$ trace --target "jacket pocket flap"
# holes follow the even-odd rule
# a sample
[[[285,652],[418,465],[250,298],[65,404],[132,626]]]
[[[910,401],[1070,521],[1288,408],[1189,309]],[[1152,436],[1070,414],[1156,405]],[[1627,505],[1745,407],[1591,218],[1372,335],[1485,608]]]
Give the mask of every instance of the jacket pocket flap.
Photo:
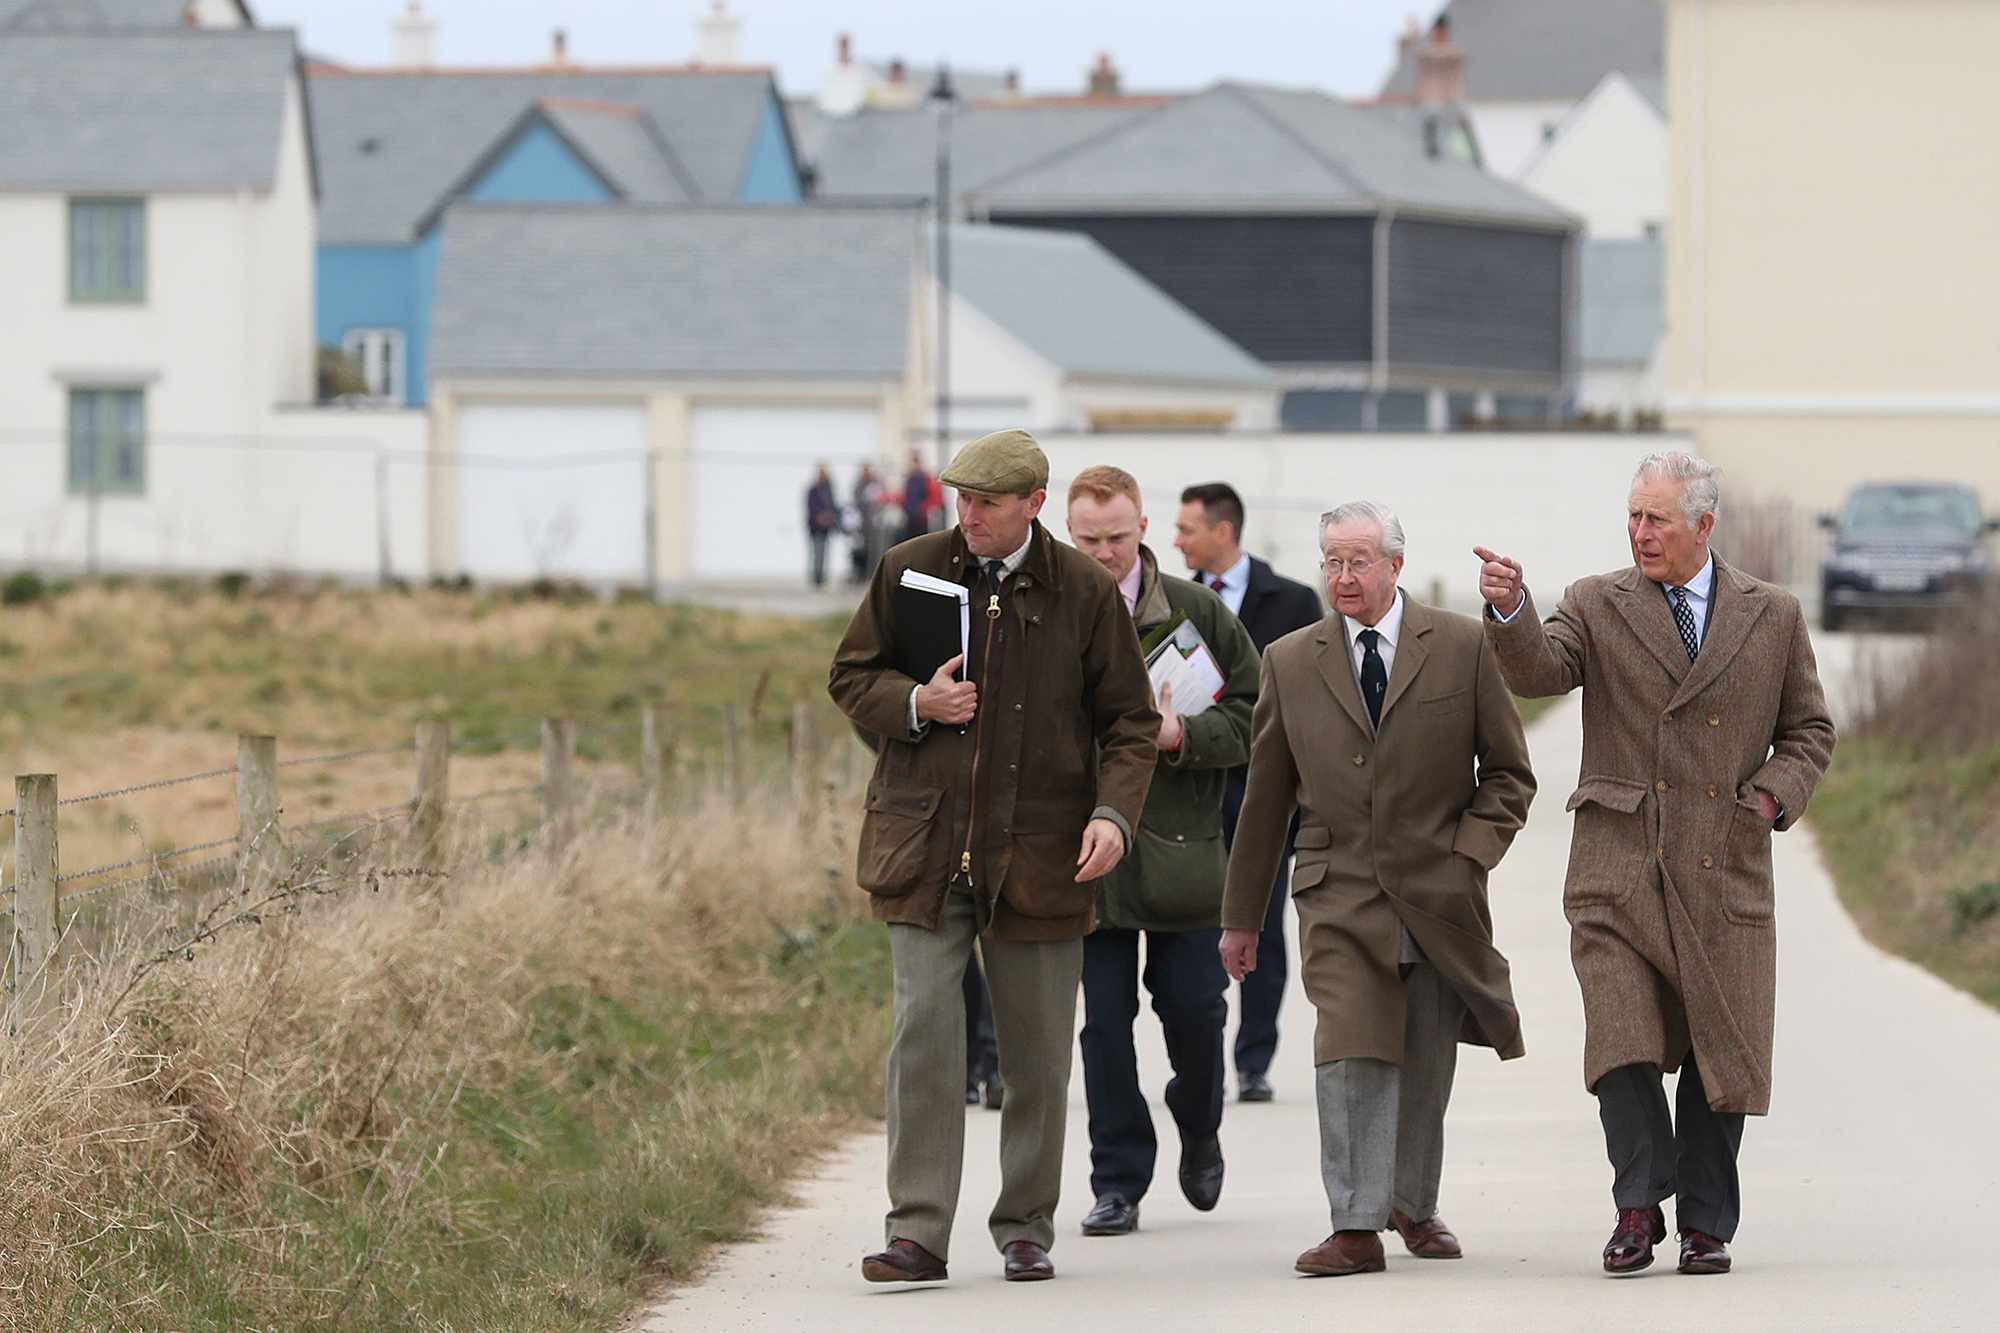
[[[1632,813],[1638,810],[1649,790],[1648,784],[1634,780],[1609,776],[1585,777],[1567,800],[1566,811],[1574,811],[1584,804],[1593,803],[1618,812]]]
[[[1298,849],[1322,849],[1331,847],[1331,830],[1321,826],[1302,826],[1298,831],[1293,845]]]
[[[1295,894],[1309,888],[1317,885],[1325,879],[1329,869],[1328,863],[1323,861],[1296,863],[1291,883],[1291,892]]]
[[[923,787],[919,788],[873,788],[866,795],[865,810],[870,813],[887,813],[925,821],[934,817],[941,805],[945,790],[941,787]]]

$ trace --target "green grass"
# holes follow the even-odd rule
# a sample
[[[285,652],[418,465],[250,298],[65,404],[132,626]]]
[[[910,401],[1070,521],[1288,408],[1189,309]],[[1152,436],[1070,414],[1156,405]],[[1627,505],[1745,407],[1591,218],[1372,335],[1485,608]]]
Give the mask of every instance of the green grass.
[[[2000,800],[2000,746],[1984,746],[1958,756],[1873,736],[1843,740],[1811,807],[1811,824],[1847,909],[1873,943],[1912,960],[1993,1005],[2000,1006]]]

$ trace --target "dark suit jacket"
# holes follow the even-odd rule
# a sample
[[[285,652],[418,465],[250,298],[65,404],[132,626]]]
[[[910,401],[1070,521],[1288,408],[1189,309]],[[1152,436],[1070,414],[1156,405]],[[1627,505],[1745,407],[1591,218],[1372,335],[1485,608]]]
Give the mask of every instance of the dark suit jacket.
[[[1238,616],[1249,633],[1260,656],[1271,643],[1295,630],[1318,623],[1325,613],[1319,593],[1306,585],[1277,574],[1267,562],[1252,555],[1247,587]],[[1247,767],[1231,768],[1225,788],[1225,834],[1231,844],[1245,789]]]

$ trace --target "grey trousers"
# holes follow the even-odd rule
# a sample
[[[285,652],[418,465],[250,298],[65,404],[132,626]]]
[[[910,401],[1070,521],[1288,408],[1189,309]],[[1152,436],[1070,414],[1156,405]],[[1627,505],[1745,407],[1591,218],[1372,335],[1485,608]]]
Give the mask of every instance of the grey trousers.
[[[962,993],[963,976],[977,936],[971,897],[949,892],[938,929],[890,925],[895,1025],[887,1068],[888,1139],[886,1240],[909,1239],[946,1260],[961,1185],[965,1131],[966,1031]],[[1000,1126],[1001,1189],[988,1221],[995,1248],[1023,1239],[1051,1248],[1060,1186],[1083,941],[1017,942],[989,937],[981,941],[1005,1095]]]
[[[1432,965],[1423,961],[1409,968],[1405,980],[1408,1010],[1404,1056],[1401,1066],[1365,1057],[1339,1060],[1316,1066],[1316,1091],[1321,1141],[1321,1170],[1334,1230],[1380,1231],[1387,1226],[1392,1206],[1417,1223],[1436,1215],[1444,1152],[1444,1119],[1452,1085],[1464,1004]]]

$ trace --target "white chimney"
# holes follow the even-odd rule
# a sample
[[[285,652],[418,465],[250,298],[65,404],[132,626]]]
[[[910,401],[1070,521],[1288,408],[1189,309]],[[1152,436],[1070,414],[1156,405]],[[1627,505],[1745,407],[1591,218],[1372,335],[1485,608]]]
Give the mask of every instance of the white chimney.
[[[697,21],[699,60],[705,66],[733,66],[739,62],[740,52],[741,20],[728,12],[727,0],[713,0],[711,12]]]
[[[392,22],[395,39],[398,66],[408,68],[427,68],[435,65],[437,22],[423,12],[421,0],[409,0],[407,11]]]

